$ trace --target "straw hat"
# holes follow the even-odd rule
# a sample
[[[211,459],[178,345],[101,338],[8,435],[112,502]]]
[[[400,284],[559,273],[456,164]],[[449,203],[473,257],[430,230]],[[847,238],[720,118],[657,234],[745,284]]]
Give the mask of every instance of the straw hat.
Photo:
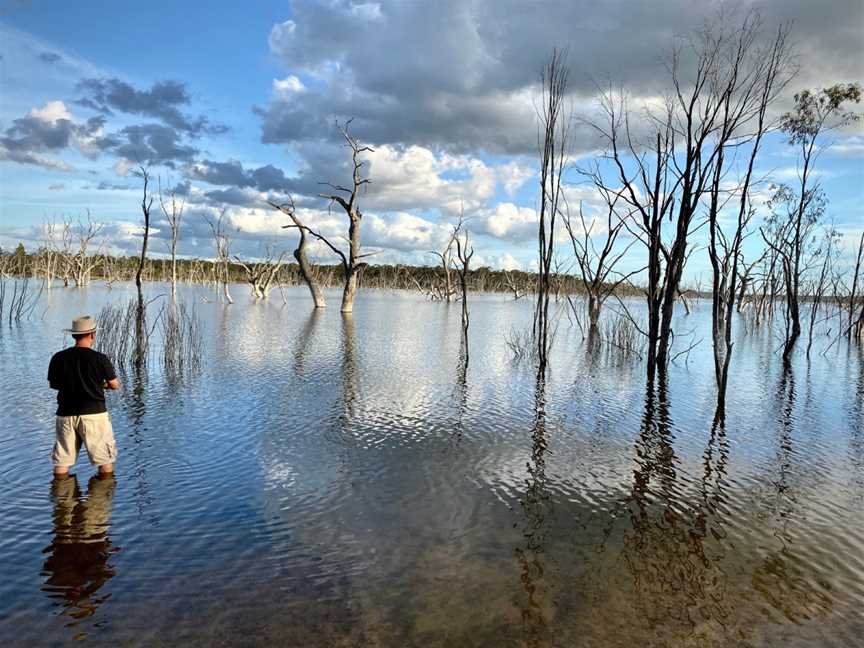
[[[63,330],[74,335],[85,335],[94,332],[97,328],[95,319],[89,315],[85,315],[73,319],[72,324],[72,328]]]

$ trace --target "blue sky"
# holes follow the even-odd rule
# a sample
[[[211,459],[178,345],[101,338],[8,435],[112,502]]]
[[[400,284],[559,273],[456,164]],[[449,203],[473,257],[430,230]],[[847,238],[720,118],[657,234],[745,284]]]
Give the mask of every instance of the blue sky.
[[[598,78],[621,82],[635,102],[660,95],[669,84],[662,64],[675,36],[692,32],[712,11],[710,4],[679,2],[546,3],[544,13],[529,4],[475,0],[463,2],[252,2],[215,2],[202,9],[189,3],[153,2],[138,7],[114,2],[7,2],[0,4],[0,67],[3,90],[0,99],[0,129],[18,149],[0,158],[0,245],[37,245],[44,220],[81,217],[88,208],[94,219],[106,223],[107,246],[118,252],[135,250],[140,236],[140,181],[128,172],[143,155],[165,186],[176,185],[189,196],[181,252],[208,257],[211,247],[203,216],[226,206],[236,232],[235,252],[254,257],[268,244],[288,248],[293,238],[280,229],[283,219],[262,202],[271,193],[290,190],[307,219],[335,237],[344,226],[315,196],[319,182],[341,178],[347,160],[332,121],[355,116],[354,132],[376,148],[368,166],[374,184],[365,198],[364,244],[383,262],[431,263],[428,251],[441,245],[461,204],[470,218],[478,260],[494,267],[530,269],[535,254],[536,130],[533,106],[539,69],[552,44],[570,47],[572,102],[577,114],[595,115],[594,89]],[[789,90],[862,80],[864,10],[859,2],[831,2],[817,11],[810,3],[774,1],[762,5],[767,26],[792,18],[802,68]],[[850,242],[863,227],[864,141],[859,127],[836,133],[818,165],[830,203],[829,215]],[[762,173],[787,183],[794,178],[795,157],[779,135],[771,137],[757,166]],[[708,269],[705,252],[694,253],[687,277],[693,282]],[[597,144],[577,131],[576,156],[590,156]],[[628,256],[629,267],[639,267],[642,253],[637,244]],[[573,195],[591,205],[590,191],[576,186]],[[155,252],[167,233],[157,217]]]

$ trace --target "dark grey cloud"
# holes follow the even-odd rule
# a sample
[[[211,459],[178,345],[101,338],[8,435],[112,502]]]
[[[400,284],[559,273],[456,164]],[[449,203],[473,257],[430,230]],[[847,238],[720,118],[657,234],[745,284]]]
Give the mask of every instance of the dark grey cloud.
[[[122,129],[116,134],[104,140],[107,149],[117,156],[134,162],[152,164],[159,164],[173,168],[176,162],[190,162],[198,152],[196,148],[182,143],[181,138],[177,131],[170,127],[158,124],[133,125]]]
[[[31,116],[14,119],[13,125],[6,130],[0,139],[0,143],[9,151],[27,151],[34,152],[57,151],[67,148],[76,131],[76,126],[70,119],[58,119],[54,121],[48,121]]]
[[[39,59],[45,63],[52,64],[58,62],[62,57],[58,54],[51,52],[43,52],[39,54]]]
[[[179,182],[173,187],[169,187],[166,194],[173,194],[179,197],[186,197],[190,195],[191,191],[191,182],[187,181]]]
[[[257,189],[263,192],[274,191],[285,191],[291,185],[291,181],[287,178],[282,170],[272,165],[268,165],[258,168],[250,172],[250,177]]]
[[[51,191],[61,191],[65,189],[65,184],[61,183],[56,183],[58,184],[53,184],[49,185],[48,190]]]
[[[128,126],[115,132],[105,133],[106,115],[94,116],[83,122],[72,121],[60,102],[52,102],[43,109],[31,111],[28,115],[14,120],[0,135],[0,159],[41,166],[47,168],[69,170],[69,166],[62,162],[44,157],[44,153],[58,154],[74,146],[91,158],[103,153],[140,163],[157,164],[173,167],[178,163],[190,163],[200,151],[189,143],[183,132],[166,125],[155,123]]]
[[[302,185],[302,181],[300,177],[288,178],[282,170],[272,165],[267,165],[256,168],[244,168],[243,164],[235,159],[221,162],[206,159],[198,161],[184,168],[184,172],[188,178],[218,186],[230,186],[240,188],[254,188],[262,192],[276,192],[295,191],[309,188]]]
[[[44,119],[32,114],[13,120],[12,126],[8,127],[0,137],[0,158],[20,163],[65,170],[69,169],[68,165],[58,161],[45,158],[40,154],[47,153],[57,153],[67,148],[76,140],[86,140],[94,137],[104,124],[103,117],[94,117],[83,123],[76,123],[67,118]]]
[[[212,204],[223,205],[230,205],[242,207],[262,207],[262,202],[257,195],[236,187],[232,187],[222,190],[215,190],[205,193],[207,201]]]
[[[231,185],[239,187],[246,187],[253,186],[254,182],[250,179],[249,174],[243,167],[241,162],[234,160],[229,160],[225,162],[220,162],[209,160],[204,160],[185,168],[185,174],[192,179],[202,181],[215,185]]]
[[[190,105],[191,98],[184,83],[169,80],[156,82],[149,90],[140,90],[119,79],[113,78],[91,78],[80,81],[77,88],[85,95],[75,103],[109,115],[118,112],[143,116],[158,119],[174,129],[193,136],[204,134],[214,135],[226,132],[227,126],[211,123],[205,115],[191,116],[183,113],[179,108]]]
[[[269,40],[271,49],[283,62],[286,71],[307,81],[305,88],[289,88],[265,107],[254,108],[262,123],[262,141],[272,143],[299,142],[338,137],[332,126],[333,120],[355,116],[354,132],[367,142],[443,146],[456,151],[531,152],[537,147],[532,98],[542,64],[553,46],[569,48],[570,86],[578,103],[593,97],[596,83],[610,78],[638,96],[658,96],[668,91],[668,73],[663,65],[676,38],[692,34],[715,13],[714,5],[686,0],[631,1],[598,3],[586,0],[535,3],[518,0],[441,0],[435,3],[388,0],[360,5],[352,0],[336,0],[324,3],[301,0],[292,3],[291,20],[273,27]],[[807,0],[769,0],[760,5],[768,33],[781,21],[794,21],[793,38],[798,48],[802,70],[793,88],[861,78],[864,49],[859,29],[864,20],[864,5],[858,0],[837,0],[826,7]]]

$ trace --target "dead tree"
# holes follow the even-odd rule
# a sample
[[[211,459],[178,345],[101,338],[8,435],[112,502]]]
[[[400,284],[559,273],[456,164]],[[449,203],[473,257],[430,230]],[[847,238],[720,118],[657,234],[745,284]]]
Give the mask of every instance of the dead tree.
[[[168,223],[171,235],[170,242],[171,264],[171,286],[172,298],[176,298],[177,272],[177,250],[179,239],[180,227],[183,213],[185,206],[185,199],[178,200],[176,189],[171,189],[167,195],[167,204],[165,195],[162,190],[160,177],[159,186],[159,198],[160,208],[165,219]]]
[[[135,282],[139,298],[139,303],[143,303],[142,288],[142,274],[144,270],[148,245],[150,228],[150,212],[154,198],[148,194],[149,178],[149,169],[141,165],[136,174],[143,180],[143,195],[141,203],[141,207],[144,221],[144,227],[140,257],[138,266],[135,277]]]
[[[594,183],[605,203],[605,232],[594,231],[599,219],[592,218],[587,223],[581,201],[578,210],[579,217],[578,232],[568,210],[564,222],[580,272],[587,297],[588,313],[588,335],[593,338],[597,334],[602,307],[608,298],[613,295],[618,287],[635,275],[645,270],[645,267],[626,273],[616,272],[616,266],[636,241],[635,239],[621,249],[616,251],[616,243],[620,234],[635,212],[627,208],[623,214],[619,211],[625,203],[621,198],[621,191],[613,192],[603,186],[598,169],[589,171],[584,169],[579,172],[593,179]],[[594,242],[600,237],[600,247]]]
[[[53,281],[59,270],[61,258],[61,254],[57,245],[57,223],[53,220],[49,221],[46,219],[43,227],[43,231],[45,240],[44,244],[40,249],[34,270],[34,274],[38,273],[44,278],[45,286],[49,289],[52,287]]]
[[[76,287],[81,287],[89,284],[92,272],[99,262],[98,258],[99,252],[104,244],[104,240],[99,244],[96,252],[89,254],[89,249],[103,229],[103,225],[93,221],[88,209],[86,226],[79,217],[77,227],[73,227],[71,220],[65,218],[62,232],[64,269],[63,270],[64,286],[68,286],[70,278],[74,283]],[[74,247],[78,248],[73,252]]]
[[[449,303],[453,300],[457,292],[452,282],[451,271],[454,265],[454,245],[458,245],[458,238],[463,231],[465,222],[464,211],[460,205],[458,222],[453,226],[449,237],[443,251],[430,251],[430,253],[435,255],[440,259],[445,278],[445,282],[443,290],[429,291],[430,296],[434,299],[440,299]]]
[[[453,248],[461,227],[461,217],[458,225],[453,228],[445,246],[442,251],[433,250],[429,252],[439,258],[444,275],[444,285],[443,290],[438,291],[438,297],[444,301],[451,302],[454,298],[457,291],[453,285],[451,275],[451,271],[453,264]],[[430,292],[431,296],[436,297],[435,293]]]
[[[741,313],[744,307],[745,299],[747,291],[754,279],[754,270],[764,259],[767,253],[765,249],[758,258],[748,264],[742,261],[741,265],[738,297],[736,304],[736,312]]]
[[[805,355],[809,359],[813,341],[813,335],[819,311],[825,299],[832,266],[835,249],[839,234],[834,228],[829,228],[824,234],[823,242],[815,254],[816,257],[822,257],[821,267],[817,278],[809,291],[810,303],[810,312],[808,320],[808,341]]]
[[[233,300],[230,295],[228,285],[230,281],[230,237],[226,230],[227,223],[226,214],[228,210],[221,208],[218,218],[212,219],[205,213],[203,217],[210,227],[214,242],[216,257],[213,268],[214,272],[214,282],[222,284],[225,301],[229,304],[233,304]]]
[[[245,263],[236,255],[234,257],[235,261],[245,272],[247,280],[251,287],[253,299],[267,299],[273,287],[273,283],[283,266],[283,262],[286,252],[282,252],[277,258],[273,250],[268,247],[265,258],[261,261],[254,263],[250,266]]]
[[[848,304],[848,322],[846,330],[847,337],[852,336],[854,327],[854,319],[855,315],[858,284],[862,266],[862,258],[864,258],[864,233],[862,233],[859,242],[855,265],[853,273],[852,282]],[[861,328],[860,323],[864,318],[864,307],[859,320],[859,329]]]
[[[504,282],[507,287],[509,291],[513,293],[514,301],[519,299],[524,296],[524,292],[516,283],[512,276],[511,272],[505,270],[503,273],[504,277]]]
[[[759,15],[751,12],[722,49],[726,63],[709,85],[719,108],[715,141],[715,162],[708,189],[708,215],[709,237],[708,254],[712,269],[712,338],[717,397],[716,420],[724,420],[728,373],[733,350],[732,329],[742,257],[742,245],[750,233],[749,227],[754,211],[751,201],[754,167],[764,137],[772,126],[767,116],[770,107],[792,78],[792,67],[787,44],[788,26],[779,27],[775,38],[765,48],[758,45],[762,30]],[[737,187],[728,188],[724,181],[730,163],[740,156],[744,158],[744,175]],[[737,197],[734,225],[725,229],[721,223],[721,213]]]
[[[552,295],[552,264],[554,252],[556,221],[561,209],[562,195],[562,179],[571,146],[570,135],[571,120],[569,115],[564,113],[569,71],[564,60],[567,53],[554,49],[541,75],[542,92],[537,112],[539,125],[540,181],[540,192],[538,230],[538,261],[537,298],[534,317],[533,330],[537,351],[538,373],[545,373],[550,342],[550,299]]]
[[[600,97],[607,123],[595,127],[606,141],[606,157],[616,171],[616,186],[622,187],[622,196],[636,212],[639,225],[632,230],[648,248],[648,284],[646,294],[648,305],[648,379],[653,380],[655,373],[667,369],[673,338],[672,320],[689,248],[689,235],[701,222],[698,217],[720,166],[720,178],[724,177],[724,167],[728,168],[720,154],[726,145],[747,135],[759,103],[747,91],[753,84],[755,62],[751,60],[750,50],[759,24],[758,15],[752,12],[730,29],[725,21],[705,27],[691,45],[694,60],[689,75],[683,72],[681,45],[674,47],[669,65],[671,91],[661,112],[649,111],[645,124],[655,132],[649,141],[640,141],[633,129],[625,97],[609,91]]]
[[[462,302],[461,317],[464,351],[464,361],[467,366],[469,357],[468,334],[469,327],[468,288],[467,279],[470,267],[470,263],[474,253],[473,245],[471,247],[467,231],[461,237],[455,236],[456,251],[459,264],[458,270],[462,295]],[[460,225],[461,227],[462,221],[460,216]],[[458,226],[454,231],[458,231]]]
[[[301,276],[309,289],[312,297],[315,308],[325,308],[326,304],[322,290],[307,256],[307,231],[320,238],[317,234],[311,232],[301,221],[297,215],[293,199],[289,194],[287,202],[279,204],[268,200],[270,205],[285,214],[292,220],[292,224],[283,226],[284,229],[297,228],[299,235],[298,244],[293,253],[299,267]]]
[[[342,208],[348,218],[348,253],[344,253],[319,233],[307,231],[326,244],[342,261],[344,285],[341,312],[346,313],[352,312],[359,276],[366,264],[360,260],[369,255],[360,253],[360,227],[363,216],[358,203],[360,190],[372,180],[362,175],[362,168],[365,163],[361,158],[363,153],[375,151],[370,147],[361,145],[358,139],[349,133],[350,120],[343,125],[335,124],[351,152],[352,166],[352,178],[350,187],[329,183],[323,183],[331,188],[334,193],[322,193],[318,196],[328,199],[331,206],[335,204]]]
[[[141,204],[144,226],[141,251],[138,266],[135,277],[138,298],[136,314],[136,342],[134,360],[135,368],[140,370],[145,361],[147,331],[145,315],[145,304],[143,295],[142,276],[145,267],[150,228],[150,213],[154,199],[152,195],[148,195],[149,178],[149,169],[141,165],[136,174],[143,180],[143,194]]]
[[[805,258],[810,232],[825,208],[825,196],[818,179],[813,175],[813,167],[824,147],[821,142],[823,134],[857,121],[860,115],[843,109],[845,104],[861,102],[861,85],[857,84],[839,84],[817,91],[805,90],[795,95],[795,108],[782,117],[781,128],[788,135],[789,143],[798,148],[798,181],[796,189],[784,186],[775,197],[785,208],[777,215],[782,220],[776,224],[776,233],[780,235],[772,239],[763,235],[766,243],[774,248],[782,262],[787,321],[783,352],[783,361],[788,362],[801,332],[800,315],[800,292],[802,278],[805,272]]]

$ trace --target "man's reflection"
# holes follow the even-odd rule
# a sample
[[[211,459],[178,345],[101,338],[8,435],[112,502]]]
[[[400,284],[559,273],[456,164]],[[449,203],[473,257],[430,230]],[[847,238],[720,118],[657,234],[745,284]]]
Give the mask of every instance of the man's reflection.
[[[109,535],[111,508],[116,482],[113,475],[103,476],[95,475],[89,480],[86,497],[82,495],[76,477],[72,475],[62,479],[55,479],[50,487],[54,506],[54,540],[43,552],[47,554],[42,573],[46,578],[42,589],[65,608],[64,613],[77,620],[92,616],[109,595],[98,596],[98,592],[107,581],[116,574],[108,559],[118,550],[112,547]]]

